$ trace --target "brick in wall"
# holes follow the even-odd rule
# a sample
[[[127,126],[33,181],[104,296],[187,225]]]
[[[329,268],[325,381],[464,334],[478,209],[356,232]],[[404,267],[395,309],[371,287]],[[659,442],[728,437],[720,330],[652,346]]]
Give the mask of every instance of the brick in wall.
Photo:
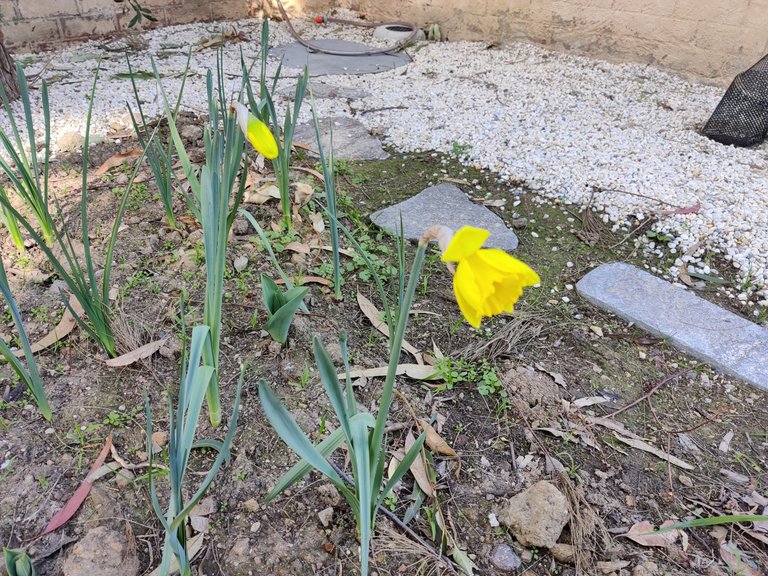
[[[58,0],[52,1],[26,0],[18,4],[22,18],[48,18],[57,16],[78,14],[78,8],[75,0]]]

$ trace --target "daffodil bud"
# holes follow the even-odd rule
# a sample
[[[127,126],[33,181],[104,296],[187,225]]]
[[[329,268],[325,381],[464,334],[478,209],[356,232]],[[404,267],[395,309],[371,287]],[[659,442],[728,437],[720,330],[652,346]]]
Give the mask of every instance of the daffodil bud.
[[[275,159],[278,155],[278,148],[275,139],[267,125],[251,114],[243,104],[238,102],[233,102],[230,107],[236,115],[237,121],[240,128],[248,140],[258,152],[268,159]]]

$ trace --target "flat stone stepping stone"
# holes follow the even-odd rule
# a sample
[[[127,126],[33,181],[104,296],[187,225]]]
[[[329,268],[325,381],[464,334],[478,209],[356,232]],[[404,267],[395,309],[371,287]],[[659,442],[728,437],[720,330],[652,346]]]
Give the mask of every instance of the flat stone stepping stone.
[[[768,391],[768,370],[765,363],[768,358],[768,330],[737,315],[636,267],[623,263],[603,264],[591,271],[576,284],[577,291],[590,302],[631,322],[653,334],[668,339],[672,345],[711,365],[717,369]]]
[[[376,225],[398,235],[399,231],[401,214],[405,239],[418,240],[430,226],[441,224],[447,226],[455,231],[465,225],[487,229],[491,234],[484,247],[513,250],[518,246],[518,240],[514,232],[508,228],[502,219],[486,207],[473,203],[462,190],[453,185],[443,183],[426,189],[410,199],[373,213],[370,218]]]
[[[277,59],[282,59],[284,67],[303,69],[305,65],[309,68],[309,76],[375,73],[393,69],[412,62],[411,58],[404,52],[352,56],[348,55],[333,55],[320,52],[312,52],[297,42],[276,46],[270,50],[270,54]],[[363,52],[374,48],[358,43],[349,41],[329,39],[312,40],[312,43],[324,49],[353,52]]]
[[[336,86],[320,82],[314,81],[310,83],[312,94],[317,99],[330,99],[353,100],[367,97],[372,94],[364,90],[351,87],[346,87]],[[279,88],[277,92],[280,96],[292,99],[294,98],[296,89],[295,81],[292,85]],[[309,99],[309,89],[307,89],[306,96],[307,102]]]
[[[324,118],[319,121],[322,146],[327,159],[331,149],[331,128],[332,130],[334,159],[355,160],[381,160],[386,159],[390,156],[383,148],[379,139],[371,135],[367,128],[360,122],[351,118],[341,117]],[[295,142],[304,144],[313,150],[317,150],[317,141],[314,122],[297,125],[294,135]]]

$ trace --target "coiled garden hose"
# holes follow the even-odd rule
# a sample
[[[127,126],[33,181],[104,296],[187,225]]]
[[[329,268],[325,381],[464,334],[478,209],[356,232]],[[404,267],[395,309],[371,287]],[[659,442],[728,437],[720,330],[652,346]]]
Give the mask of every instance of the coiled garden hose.
[[[369,28],[375,28],[381,26],[396,26],[405,28],[411,30],[411,34],[403,40],[392,46],[383,48],[360,51],[351,50],[349,51],[329,49],[321,46],[316,43],[309,41],[303,39],[294,28],[290,19],[282,4],[281,0],[277,0],[277,5],[282,17],[286,23],[292,36],[302,45],[308,49],[314,51],[332,55],[347,56],[366,56],[399,51],[406,47],[417,36],[418,28],[414,23],[398,21],[379,23],[369,23],[322,16],[318,16],[315,20],[318,24],[331,23]]]

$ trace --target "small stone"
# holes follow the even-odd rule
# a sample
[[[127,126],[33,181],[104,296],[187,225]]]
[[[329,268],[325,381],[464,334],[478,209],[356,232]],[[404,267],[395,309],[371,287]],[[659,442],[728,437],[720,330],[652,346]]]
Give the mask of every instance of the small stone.
[[[62,576],[113,576],[117,574],[124,576],[136,576],[140,570],[140,564],[135,545],[131,545],[132,538],[128,538],[126,534],[103,526],[99,526],[88,531],[82,539],[74,545],[62,568]]]
[[[575,563],[575,549],[572,545],[563,543],[557,543],[549,549],[551,556],[557,561],[562,563],[573,564]]]
[[[78,132],[67,132],[57,136],[56,144],[59,150],[63,152],[75,152],[83,146],[85,140],[83,135]]]
[[[497,544],[491,552],[490,561],[494,567],[501,571],[510,573],[515,572],[521,567],[522,563],[521,559],[508,544]]]
[[[116,472],[115,479],[115,483],[118,488],[123,489],[130,487],[133,483],[135,476],[130,470],[122,469]]]
[[[241,255],[234,259],[233,266],[237,272],[241,272],[248,264],[248,259],[245,255]]]
[[[203,128],[196,124],[187,124],[183,126],[180,132],[182,139],[192,142],[197,142],[202,139],[203,135]]]
[[[255,522],[251,525],[250,530],[251,533],[255,533],[259,531],[261,527],[261,522],[257,522],[259,521]]]
[[[662,573],[657,564],[651,561],[647,561],[634,567],[632,571],[632,576],[658,576]]]
[[[238,538],[227,554],[226,562],[229,568],[236,568],[248,562],[248,558],[250,550],[249,538]]]
[[[245,217],[238,213],[236,217],[233,222],[232,230],[235,235],[245,235],[249,233],[251,229],[251,225],[250,224]]]
[[[258,502],[254,499],[249,499],[243,502],[243,508],[248,512],[254,513],[260,511],[260,506]]]
[[[326,154],[331,148],[331,131],[333,140],[333,153],[334,159],[356,160],[381,160],[386,159],[390,156],[383,148],[379,139],[371,134],[367,128],[358,120],[346,117],[337,116],[329,118],[323,118],[319,120],[322,146]],[[316,146],[316,135],[314,122],[297,125],[295,132],[295,141],[306,142],[311,142]]]
[[[318,517],[323,527],[327,528],[331,525],[333,518],[334,512],[334,508],[329,506],[318,513]]]
[[[495,514],[491,512],[491,513],[488,514],[488,518],[489,524],[492,528],[497,528],[501,525],[500,524]]]
[[[159,351],[160,355],[165,358],[172,359],[181,352],[182,348],[182,344],[180,339],[174,335],[169,335],[167,338],[165,343],[161,347]]]
[[[539,481],[531,487],[509,499],[506,506],[499,515],[500,522],[507,526],[521,545],[545,548],[550,548],[555,545],[570,517],[567,498],[552,484],[547,481]]]

